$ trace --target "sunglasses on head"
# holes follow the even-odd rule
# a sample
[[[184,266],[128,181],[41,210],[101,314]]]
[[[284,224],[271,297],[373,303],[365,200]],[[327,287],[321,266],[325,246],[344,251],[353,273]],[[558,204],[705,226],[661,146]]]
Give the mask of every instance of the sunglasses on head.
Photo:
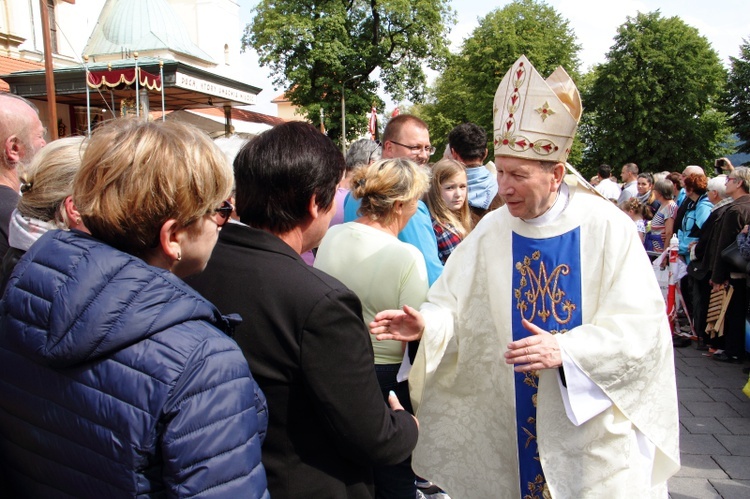
[[[234,209],[232,204],[225,200],[219,208],[216,208],[213,212],[214,215],[218,215],[218,217],[214,216],[213,218],[216,224],[220,227],[224,226],[229,219]]]

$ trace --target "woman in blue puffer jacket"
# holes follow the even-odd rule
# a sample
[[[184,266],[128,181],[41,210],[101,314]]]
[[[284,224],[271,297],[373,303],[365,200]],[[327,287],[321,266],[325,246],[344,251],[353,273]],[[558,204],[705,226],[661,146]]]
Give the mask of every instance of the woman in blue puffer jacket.
[[[73,199],[91,236],[79,231],[50,231],[35,242],[13,271],[0,307],[0,467],[8,490],[5,496],[115,498],[120,497],[268,497],[265,473],[261,461],[261,443],[266,427],[266,402],[235,342],[226,335],[228,323],[211,304],[178,279],[202,270],[233,207],[227,203],[233,176],[221,152],[199,130],[179,124],[118,120],[102,126],[89,141],[73,190]]]

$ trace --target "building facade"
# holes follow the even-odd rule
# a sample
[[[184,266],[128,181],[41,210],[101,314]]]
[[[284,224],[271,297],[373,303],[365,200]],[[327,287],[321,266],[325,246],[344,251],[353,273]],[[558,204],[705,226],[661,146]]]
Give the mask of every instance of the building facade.
[[[42,0],[46,2],[50,25],[49,36],[55,71],[58,129],[66,134],[81,133],[87,114],[95,122],[115,117],[132,108],[136,99],[134,85],[90,87],[86,96],[86,69],[106,75],[108,70],[123,70],[136,65],[158,77],[160,66],[167,69],[163,82],[168,110],[211,108],[221,109],[228,120],[232,117],[231,109],[252,105],[261,89],[248,83],[252,76],[243,71],[240,56],[242,29],[238,2],[231,0]],[[46,92],[40,88],[43,74],[44,48],[41,5],[40,0],[0,0],[0,75],[13,74],[4,79],[7,88],[36,102],[43,120],[49,128]],[[160,110],[160,96],[151,92],[139,92],[138,99],[151,103],[151,110]],[[85,104],[87,100],[91,103],[88,112]]]

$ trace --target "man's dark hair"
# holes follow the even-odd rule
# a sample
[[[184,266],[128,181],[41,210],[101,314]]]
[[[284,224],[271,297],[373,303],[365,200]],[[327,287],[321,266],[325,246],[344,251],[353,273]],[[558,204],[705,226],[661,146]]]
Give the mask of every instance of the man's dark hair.
[[[682,177],[680,173],[678,172],[672,172],[667,175],[666,179],[670,180],[678,191],[680,189],[683,187],[682,184]]]
[[[397,140],[400,134],[401,129],[410,122],[420,128],[428,129],[427,124],[421,119],[416,116],[408,114],[399,114],[399,115],[390,119],[385,127],[382,138],[382,142],[384,145],[386,141],[390,141]]]
[[[294,121],[279,125],[263,133],[246,144],[240,151],[234,161],[234,169],[236,185],[236,210],[242,223],[277,234],[284,234],[303,223],[308,217],[308,207],[312,196],[316,195],[316,205],[325,212],[332,205],[337,186],[343,175],[345,168],[344,157],[332,141],[308,123]]]
[[[487,135],[484,129],[475,123],[467,122],[454,127],[448,135],[449,146],[465,161],[483,160],[487,149]]]
[[[606,164],[601,164],[598,168],[598,175],[603,179],[605,179],[610,178],[611,174],[612,168],[610,165]]]

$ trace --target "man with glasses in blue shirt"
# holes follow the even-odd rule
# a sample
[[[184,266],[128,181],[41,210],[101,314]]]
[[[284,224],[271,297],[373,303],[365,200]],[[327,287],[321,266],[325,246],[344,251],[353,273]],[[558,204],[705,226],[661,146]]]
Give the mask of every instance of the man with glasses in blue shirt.
[[[421,165],[427,164],[431,155],[435,153],[435,148],[431,146],[429,132],[425,122],[413,115],[404,114],[393,118],[387,124],[383,137],[383,158],[399,158],[404,157],[412,160]]]

